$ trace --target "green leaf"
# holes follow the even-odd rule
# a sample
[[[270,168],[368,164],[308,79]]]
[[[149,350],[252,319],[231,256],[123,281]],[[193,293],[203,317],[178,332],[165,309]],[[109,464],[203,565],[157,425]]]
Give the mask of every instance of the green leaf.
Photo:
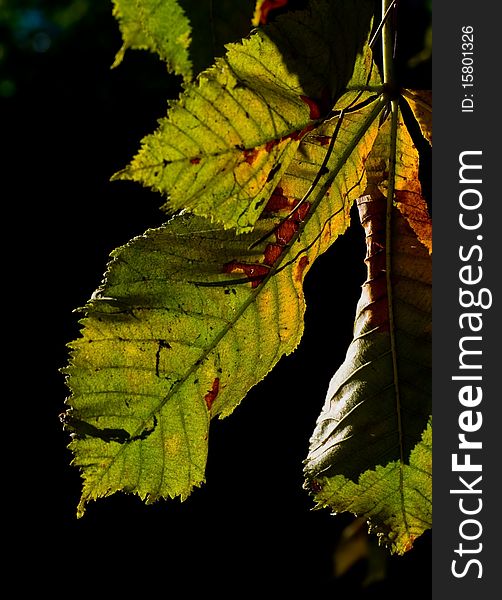
[[[118,21],[123,40],[123,45],[117,54],[113,67],[118,66],[122,61],[127,48],[152,51],[167,63],[169,70],[182,76],[187,81],[211,64],[215,57],[224,54],[224,44],[240,39],[249,33],[253,8],[253,0],[242,0],[237,3],[231,0],[114,0],[114,15]]]
[[[297,153],[252,233],[240,235],[200,217],[179,216],[115,251],[103,283],[85,308],[82,337],[72,344],[71,363],[67,370],[71,396],[65,422],[74,437],[71,447],[84,478],[79,515],[89,500],[121,491],[132,492],[151,502],[161,497],[186,496],[204,480],[210,418],[231,414],[250,388],[261,380],[284,354],[292,352],[301,340],[305,304],[301,282],[312,263],[348,226],[351,201],[365,190],[364,163],[377,134],[376,118],[384,106],[382,101],[370,104],[340,120],[335,118],[304,138]],[[289,215],[303,197],[326,159],[326,140],[338,131],[329,160],[310,199]]]
[[[370,531],[377,533],[378,537],[397,554],[402,554],[411,549],[414,540],[420,536],[424,530],[432,527],[432,417],[420,440],[410,453],[409,464],[403,464],[399,461],[392,461],[383,466],[379,465],[362,473],[356,482],[339,475],[326,479],[322,489],[315,494],[319,507],[336,507],[336,512],[349,511],[358,515],[364,515],[370,523]]]
[[[146,50],[157,53],[168,65],[170,70],[186,79],[190,79],[192,75],[192,63],[189,56],[189,51],[191,28],[185,13],[177,0],[114,0],[114,6],[113,14],[117,18],[123,39],[123,45],[117,54],[113,67],[117,66],[122,62],[125,52],[128,48]]]
[[[141,149],[130,165],[113,178],[137,181],[169,196],[164,208],[168,211],[184,209],[242,231],[250,230],[260,216],[268,199],[293,159],[301,140],[330,110],[346,89],[357,65],[367,60],[362,48],[368,35],[373,6],[368,0],[337,1],[311,0],[308,10],[287,14],[241,43],[229,45],[226,57],[217,59],[214,66],[201,74],[193,85],[189,85],[178,101],[171,104],[167,117],[161,120],[157,131],[143,139]],[[359,70],[360,85],[367,83],[368,71]]]
[[[417,511],[413,490],[408,489],[410,456],[419,442],[431,411],[431,281],[432,277],[431,244],[431,222],[418,180],[418,155],[401,117],[385,121],[366,163],[368,182],[365,195],[358,199],[360,218],[366,232],[368,274],[357,309],[353,339],[344,362],[331,381],[324,406],[312,437],[305,469],[308,485],[322,505],[328,503],[335,512],[350,510],[371,520],[374,527],[382,533],[382,540],[398,553],[409,549],[419,530],[419,515],[428,513],[430,498],[424,487],[422,513]],[[396,468],[399,475],[400,502],[397,511],[395,494],[387,494],[386,485],[393,489]],[[382,480],[381,485],[368,488],[372,476]],[[422,519],[421,531],[430,526],[430,521]],[[348,490],[357,495],[348,503]]]

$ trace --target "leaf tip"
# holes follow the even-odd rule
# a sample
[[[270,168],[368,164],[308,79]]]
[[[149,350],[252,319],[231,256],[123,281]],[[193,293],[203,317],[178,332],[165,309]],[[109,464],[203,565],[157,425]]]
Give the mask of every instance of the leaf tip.
[[[128,47],[126,43],[124,43],[121,47],[117,52],[115,56],[114,61],[110,67],[110,69],[114,69],[118,67],[123,61],[125,54],[126,51]]]
[[[88,500],[87,496],[83,494],[77,506],[76,511],[76,517],[77,519],[81,519],[85,514],[86,510],[86,505]]]

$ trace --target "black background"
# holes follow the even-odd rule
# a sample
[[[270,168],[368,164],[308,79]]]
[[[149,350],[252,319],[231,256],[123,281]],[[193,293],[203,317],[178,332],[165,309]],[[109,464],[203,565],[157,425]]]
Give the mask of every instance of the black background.
[[[305,335],[297,352],[282,359],[272,374],[252,390],[232,416],[212,425],[206,485],[182,504],[176,500],[145,507],[135,496],[118,495],[89,505],[84,519],[74,518],[80,490],[80,474],[69,466],[68,438],[59,421],[67,390],[59,370],[67,362],[66,344],[79,334],[75,308],[83,305],[100,281],[110,251],[163,220],[157,195],[129,182],[109,183],[109,177],[131,159],[142,136],[152,131],[166,109],[166,99],[178,95],[179,80],[166,74],[163,64],[144,52],[129,52],[121,68],[109,70],[121,40],[108,2],[92,2],[79,20],[62,30],[51,25],[50,10],[70,2],[13,2],[17,11],[36,8],[46,19],[31,28],[21,28],[19,19],[1,22],[2,82],[1,115],[1,195],[4,212],[4,326],[13,332],[6,365],[15,382],[3,399],[15,409],[5,428],[14,434],[4,461],[9,464],[6,497],[14,530],[9,559],[25,573],[17,582],[20,590],[34,585],[38,590],[66,589],[99,594],[107,589],[117,595],[135,590],[168,592],[219,592],[239,597],[245,592],[274,593],[284,597],[295,593],[350,592],[352,597],[373,597],[379,590],[397,598],[403,591],[429,594],[431,566],[431,534],[426,533],[406,556],[386,558],[386,579],[367,587],[362,586],[369,565],[361,560],[346,576],[335,580],[332,556],[344,527],[353,519],[348,515],[333,517],[326,511],[312,511],[312,501],[302,489],[302,461],[331,376],[342,361],[351,338],[355,308],[365,274],[363,234],[357,225],[313,266],[306,280],[307,313]],[[408,57],[421,45],[426,24],[422,2],[405,2],[403,29]],[[410,85],[429,87],[429,64],[404,73]]]

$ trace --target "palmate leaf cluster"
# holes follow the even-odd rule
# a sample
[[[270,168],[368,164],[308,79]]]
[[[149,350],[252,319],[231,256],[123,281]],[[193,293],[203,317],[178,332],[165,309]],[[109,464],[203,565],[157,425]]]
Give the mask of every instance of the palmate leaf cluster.
[[[102,282],[84,308],[81,336],[73,342],[66,374],[71,394],[63,421],[72,435],[71,448],[84,480],[78,514],[83,514],[87,502],[119,491],[137,494],[147,502],[178,496],[183,499],[204,482],[211,418],[228,416],[256,383],[262,380],[283,355],[293,352],[302,338],[305,303],[302,281],[312,264],[347,228],[355,201],[366,233],[368,274],[357,309],[353,340],[330,384],[305,463],[305,485],[319,505],[364,516],[390,550],[403,554],[431,523],[431,222],[419,179],[419,157],[395,98],[386,93],[368,41],[372,27],[374,3],[368,0],[311,0],[302,11],[289,11],[268,23],[270,2],[244,3],[212,2],[219,43],[242,37],[244,17],[259,26],[240,41],[228,44],[210,67],[209,46],[199,27],[206,4],[180,0],[114,0],[114,10],[125,42],[116,59],[117,65],[128,48],[154,51],[185,84],[154,132],[143,139],[139,153],[114,178],[133,180],[160,192],[168,220],[114,251]],[[431,142],[430,94],[407,90],[399,98],[417,118],[424,137]]]

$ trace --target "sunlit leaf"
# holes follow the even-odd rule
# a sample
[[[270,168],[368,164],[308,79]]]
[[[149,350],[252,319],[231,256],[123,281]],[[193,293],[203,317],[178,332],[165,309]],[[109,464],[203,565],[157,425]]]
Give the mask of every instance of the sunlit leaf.
[[[244,231],[252,227],[262,212],[265,204],[295,155],[301,138],[326,115],[345,90],[353,74],[356,61],[361,61],[364,43],[368,35],[373,4],[367,0],[338,1],[312,0],[309,10],[288,14],[238,44],[231,44],[225,57],[216,60],[215,65],[201,74],[193,85],[189,85],[178,101],[171,104],[167,117],[161,120],[157,131],[143,139],[141,149],[130,165],[115,175],[116,179],[134,180],[165,194],[168,199],[164,206],[165,210],[187,209],[196,214]]]
[[[249,33],[253,8],[252,0],[184,0],[114,0],[114,14],[118,21],[123,40],[123,44],[116,57],[114,66],[119,66],[127,49],[148,50],[167,63],[169,70],[188,80],[213,63],[214,57],[224,55],[224,45],[242,38]]]
[[[171,71],[187,79],[191,79],[192,69],[192,63],[189,56],[189,51],[191,28],[185,13],[177,0],[114,0],[114,15],[118,21],[123,39],[123,45],[117,55],[113,66],[118,66],[122,60],[127,49],[148,50],[156,53],[167,63]]]
[[[302,335],[305,304],[301,282],[312,263],[348,226],[351,200],[364,190],[363,161],[375,139],[380,102],[343,118],[328,166],[313,197],[288,216],[321,166],[326,156],[326,141],[338,125],[336,119],[303,140],[299,152],[267,205],[266,213],[252,233],[240,235],[199,217],[178,217],[115,251],[102,285],[86,306],[82,337],[72,344],[71,366],[67,369],[71,397],[64,422],[74,435],[72,449],[85,481],[79,512],[83,512],[86,501],[120,491],[133,492],[151,501],[160,497],[187,496],[193,487],[203,483],[210,417],[229,415],[251,387],[264,377],[283,355],[294,351]]]
[[[177,496],[183,499],[204,482],[211,419],[230,415],[251,388],[264,378],[281,357],[294,351],[302,338],[305,307],[303,280],[314,261],[347,229],[354,200],[366,235],[368,274],[356,312],[353,339],[345,359],[333,377],[310,444],[305,483],[319,505],[335,512],[350,511],[369,522],[370,527],[393,552],[404,553],[431,523],[431,220],[419,177],[419,156],[397,106],[406,101],[422,135],[432,143],[431,97],[427,93],[404,89],[399,102],[381,84],[368,43],[374,4],[371,0],[309,0],[302,10],[268,18],[271,11],[287,2],[257,2],[255,18],[261,28],[240,42],[228,45],[226,54],[189,84],[194,73],[218,45],[218,21],[228,13],[228,36],[232,36],[250,2],[234,9],[231,2],[115,0],[115,11],[124,39],[124,48],[145,48],[158,54],[186,81],[180,98],[171,104],[157,131],[146,137],[136,158],[114,178],[135,180],[164,194],[169,221],[114,251],[102,283],[83,309],[81,337],[72,343],[66,379],[71,392],[62,420],[72,436],[71,449],[84,481],[78,515],[83,515],[87,502],[119,492],[132,493],[149,502]],[[197,47],[194,38],[206,21],[210,24]],[[355,547],[351,562],[362,554]],[[335,323],[346,317],[333,313]]]

